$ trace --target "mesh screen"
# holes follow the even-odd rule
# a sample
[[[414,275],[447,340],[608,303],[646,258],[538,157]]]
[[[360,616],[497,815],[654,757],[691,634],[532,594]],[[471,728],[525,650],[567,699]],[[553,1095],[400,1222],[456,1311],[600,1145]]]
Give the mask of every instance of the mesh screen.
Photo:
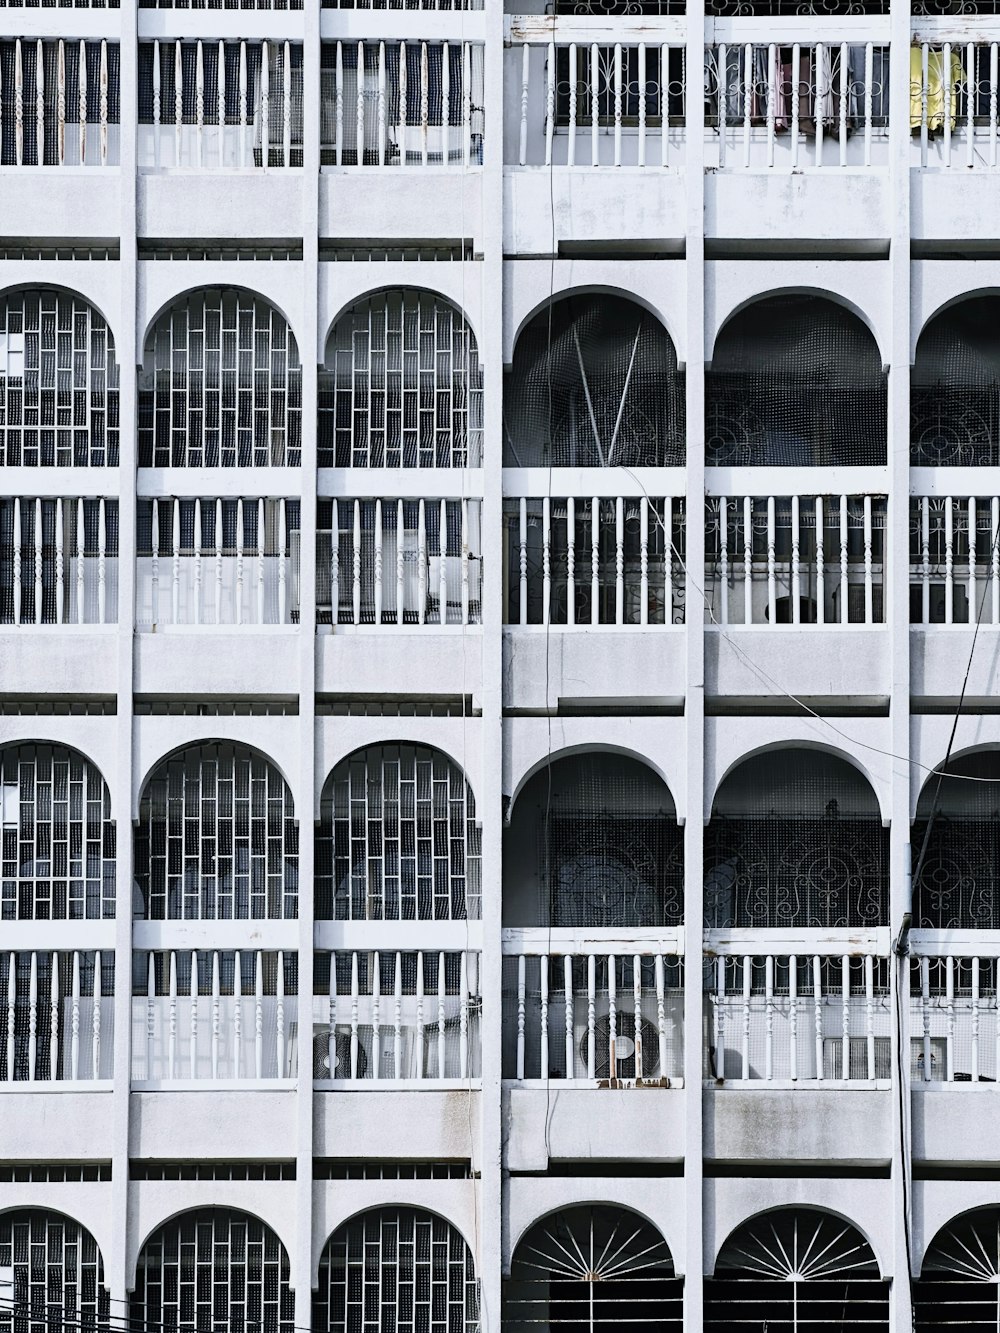
[[[659,1232],[641,1216],[624,1209],[600,1204],[563,1208],[534,1225],[519,1242],[512,1259],[510,1276],[503,1285],[502,1329],[511,1333],[538,1327],[574,1329],[574,1333],[590,1333],[605,1326],[628,1330],[650,1327],[679,1331],[683,1326],[682,1281],[677,1278],[669,1249]]]
[[[113,1075],[115,954],[109,950],[104,952],[22,953],[0,953],[0,997],[4,998],[5,1020],[0,1025],[0,1080],[33,1081],[110,1079]]]
[[[678,924],[683,914],[683,839],[670,793],[657,775],[636,760],[595,752],[561,759],[535,774],[518,797],[505,838],[504,859],[505,924],[523,926],[639,927]]]
[[[842,758],[804,750],[785,750],[756,756],[742,763],[720,786],[705,837],[705,925],[717,928],[770,927],[873,927],[888,922],[888,830],[883,829],[875,793],[855,768]]]
[[[1000,460],[1000,297],[989,296],[967,299],[949,307],[929,322],[919,339],[911,375],[911,464],[915,466],[996,466]]]
[[[2,880],[0,884],[0,916],[5,920],[30,919],[97,919],[115,916],[115,827],[110,817],[110,797],[106,783],[96,767],[75,751],[60,747],[26,745],[5,749],[0,757],[2,836]]]
[[[972,959],[951,957],[911,957],[910,992],[911,1078],[914,1083],[995,1082],[1000,1078],[1000,1059],[998,1013],[998,960],[989,958]]]
[[[535,316],[519,336],[504,393],[504,461],[506,466],[682,466],[685,458],[684,383],[670,337],[654,317],[631,301],[617,297],[587,295],[558,300]]]
[[[706,375],[706,462],[711,466],[765,466],[873,465],[886,463],[887,417],[886,382],[876,341],[858,317],[830,300],[807,295],[784,295],[755,302],[731,318],[718,335],[711,368]]]
[[[914,1328],[918,1333],[937,1328],[994,1329],[1000,1324],[1000,1210],[994,1207],[976,1209],[952,1220],[937,1233],[927,1250],[919,1278],[913,1286]]]
[[[373,1326],[391,1333],[477,1333],[479,1326],[479,1295],[472,1254],[460,1233],[444,1219],[419,1209],[392,1207],[365,1212],[337,1230],[326,1243],[320,1262],[318,1288],[313,1295],[312,1326],[315,1333],[371,1333]]]
[[[0,40],[0,165],[76,165],[101,161],[100,127],[118,126],[120,119],[120,46],[100,41],[83,42]],[[119,159],[117,132],[108,135],[107,162],[115,164]],[[87,127],[81,156],[81,123]],[[38,96],[42,100],[42,116],[38,115]]]
[[[115,499],[0,499],[0,624],[114,623],[117,616],[118,503]]]
[[[152,1234],[140,1253],[130,1311],[132,1326],[153,1329],[169,1328],[177,1333],[198,1333],[221,1325],[232,1333],[293,1333],[294,1298],[290,1283],[288,1255],[275,1233],[258,1219],[231,1209],[207,1208],[183,1213]]]
[[[978,617],[986,624],[993,620],[992,588],[1000,586],[1000,550],[997,545],[1000,500],[994,497],[924,496],[910,498],[910,622],[920,624],[975,623]]]
[[[135,873],[138,892],[137,916],[149,919],[292,919],[298,914],[298,835],[290,791],[277,768],[260,755],[242,746],[224,742],[212,742],[182,750],[159,765],[147,780],[135,833]]]
[[[21,1209],[0,1216],[0,1269],[5,1279],[3,1302],[16,1308],[0,1309],[0,1329],[14,1333],[51,1333],[58,1329],[101,1330],[109,1329],[110,1295],[105,1283],[102,1255],[92,1234],[75,1221],[56,1212]]]
[[[138,465],[146,467],[196,467],[301,466],[301,367],[295,339],[284,318],[262,299],[235,289],[200,291],[182,300],[159,318],[147,341],[138,392]]]
[[[936,775],[929,776],[921,793],[911,837],[913,869],[913,925],[933,929],[1000,929],[1000,907],[995,888],[1000,872],[1000,776],[995,752],[984,751],[952,761],[940,783]],[[922,864],[920,858],[930,821],[930,834]],[[963,781],[971,777],[986,781]]]
[[[460,768],[441,752],[424,746],[384,745],[357,752],[339,763],[324,785],[316,844],[316,916],[326,920],[479,919],[481,906],[481,828],[477,822],[474,795]]]

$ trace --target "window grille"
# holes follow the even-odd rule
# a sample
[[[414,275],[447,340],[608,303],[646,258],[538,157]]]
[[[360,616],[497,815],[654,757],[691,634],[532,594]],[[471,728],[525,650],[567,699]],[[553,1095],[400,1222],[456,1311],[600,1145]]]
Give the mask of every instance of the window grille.
[[[232,1333],[294,1333],[294,1303],[287,1252],[274,1232],[264,1223],[248,1214],[225,1208],[204,1208],[180,1214],[153,1234],[140,1252],[130,1312],[133,1327],[156,1329],[167,1327],[178,1333],[192,1333],[222,1325]]]
[[[625,298],[585,295],[558,299],[535,316],[518,338],[504,394],[504,464],[513,467],[683,466],[685,455],[684,386],[673,345],[662,324],[640,306]]]
[[[0,40],[0,166],[102,166],[120,164],[120,61],[118,45],[105,41],[21,40]]]
[[[4,1307],[0,1309],[0,1328],[6,1333],[52,1333],[53,1327],[68,1327],[95,1333],[110,1329],[110,1297],[105,1281],[102,1257],[93,1235],[77,1222],[56,1212],[38,1209],[22,1209],[0,1215],[0,1270],[5,1276]]]
[[[472,696],[452,696],[438,695],[430,698],[414,696],[399,699],[367,698],[363,696],[340,696],[319,694],[316,699],[316,716],[387,717],[482,717],[481,708],[474,707]]]
[[[706,620],[718,624],[879,624],[885,621],[885,530],[888,499],[884,496],[831,496],[709,497],[706,502]]]
[[[461,313],[449,303],[426,292],[406,289],[376,295],[353,306],[335,325],[327,342],[325,364],[319,383],[319,467],[481,467],[483,442],[482,373],[475,337]]]
[[[173,41],[141,42],[138,49],[138,160],[140,167],[192,167],[219,170],[229,169],[302,167],[303,161],[303,47],[289,42],[207,41]]]
[[[118,548],[118,501],[113,499],[53,498],[0,498],[0,624],[15,625],[48,624],[101,624],[117,622]]]
[[[477,822],[474,795],[460,768],[441,752],[423,746],[392,744],[360,750],[339,763],[324,785],[316,844],[316,916],[324,920],[444,920],[479,919],[481,912],[481,828]]]
[[[219,717],[293,717],[299,715],[298,702],[285,700],[222,700],[200,701],[179,699],[135,696],[133,704],[134,716]]]
[[[0,1081],[68,1081],[110,1079],[113,1075],[114,1015],[114,950],[104,952],[42,952],[0,953],[0,1003],[4,1015],[0,1028]]]
[[[471,43],[385,42],[329,42],[321,48],[321,165],[352,166],[482,165],[484,132],[484,95],[483,46]]]
[[[278,625],[298,622],[300,554],[300,501],[277,499],[161,498],[138,501],[137,531],[136,625],[141,628],[169,625]]]
[[[78,1183],[108,1181],[112,1178],[112,1162],[89,1162],[77,1163],[21,1162],[0,1164],[0,1182],[7,1184],[19,1183],[45,1184]]]
[[[320,500],[318,506],[317,563],[317,616],[320,624],[346,625],[464,625],[481,623],[482,537],[480,500],[378,500]]]
[[[995,887],[1000,876],[1000,780],[995,756],[987,750],[950,762],[945,776],[929,775],[920,796],[910,840],[913,871],[913,918],[916,928],[1000,930],[1000,908]],[[926,830],[933,811],[929,838]]]
[[[670,14],[681,14],[685,12],[683,0],[555,0],[554,11],[557,15],[578,16],[629,16],[635,14],[654,16],[662,16]]]
[[[910,992],[911,1032],[911,1082],[916,1086],[925,1083],[996,1083],[1000,1077],[1000,1023],[998,1019],[998,962],[995,958],[957,957],[950,954],[940,957],[911,957]]]
[[[478,1079],[480,1075],[480,1020],[481,1006],[479,954],[469,951],[368,952],[342,951],[315,955],[313,1031],[313,1080],[417,1079]]]
[[[295,1077],[297,1064],[297,956],[285,952],[182,950],[134,953],[132,984],[132,1078],[140,1080],[267,1079]]]
[[[295,1161],[195,1162],[160,1159],[149,1161],[133,1161],[129,1163],[129,1179],[136,1181],[295,1181],[297,1172]]]
[[[0,716],[17,717],[50,717],[115,716],[117,712],[117,701],[113,699],[90,698],[86,699],[18,699],[7,696],[0,703]]]
[[[709,466],[781,466],[882,465],[886,464],[887,414],[886,382],[880,352],[872,334],[856,315],[830,300],[807,295],[784,295],[756,301],[733,316],[718,334],[711,367],[706,376],[706,461]]]
[[[367,1158],[362,1161],[354,1161],[337,1158],[313,1158],[313,1180],[429,1180],[474,1179],[473,1173],[468,1162],[401,1162]]]
[[[196,292],[175,305],[158,320],[148,340],[139,387],[138,453],[140,467],[200,467],[301,466],[301,367],[296,343],[285,319],[264,300],[242,291],[226,289]]]
[[[807,1333],[826,1324],[863,1327],[871,1333],[889,1333],[889,1283],[881,1279],[877,1262],[870,1245],[853,1225],[819,1210],[805,1207],[762,1213],[742,1225],[727,1239],[716,1261],[714,1276],[705,1282],[705,1333],[732,1329],[734,1322],[751,1326],[769,1323],[793,1333]]]
[[[917,624],[1000,624],[1000,546],[997,536],[1000,526],[1000,497],[919,496],[910,499],[910,622]]]
[[[506,624],[596,625],[684,624],[685,503],[684,498],[570,497],[537,499],[509,499],[504,502],[505,569],[507,573]]]
[[[61,747],[28,745],[6,748],[0,755],[0,814],[2,818],[2,880],[0,884],[0,914],[3,920],[90,920],[115,916],[115,826],[110,817],[110,797],[106,783],[97,768],[77,752]]]
[[[356,1217],[336,1231],[326,1244],[320,1261],[318,1289],[313,1296],[312,1328],[318,1333],[364,1333],[370,1323],[369,1310],[379,1310],[380,1326],[415,1333],[479,1333],[479,1295],[472,1254],[459,1231],[444,1219],[419,1209],[401,1207],[371,1210]]]
[[[648,1325],[678,1332],[683,1328],[683,1280],[677,1277],[670,1251],[658,1230],[636,1213],[609,1205],[594,1204],[561,1209],[535,1224],[519,1242],[512,1259],[510,1276],[503,1285],[502,1329],[512,1332],[532,1327],[571,1328],[582,1333],[594,1333],[601,1328],[640,1328]]]
[[[298,908],[298,834],[290,792],[278,769],[262,756],[245,747],[227,742],[211,742],[185,749],[159,764],[150,777],[143,794],[135,836],[135,868],[141,902],[138,916],[152,920],[294,919]]]
[[[503,959],[503,1077],[517,1079],[668,1082],[683,1075],[683,960],[664,954],[513,954]]]
[[[272,10],[277,11],[294,11],[303,9],[303,0],[139,0],[138,8],[145,9],[256,11]]]
[[[103,317],[81,298],[62,291],[39,289],[9,294],[0,301],[0,436],[3,463],[9,466],[117,466],[119,446],[119,376],[112,335]]]
[[[321,7],[325,9],[420,10],[465,11],[478,10],[483,9],[483,0],[322,0]]]
[[[920,1275],[913,1287],[914,1329],[919,1333],[950,1326],[971,1330],[996,1328],[1000,1322],[1000,1208],[983,1206],[950,1221],[934,1237],[925,1255]]]
[[[683,833],[677,823],[674,802],[664,783],[641,762],[612,754],[589,753],[557,760],[534,775],[518,796],[505,839],[504,874],[505,924],[523,926],[638,928],[679,924],[683,918]]]
[[[705,925],[716,928],[804,927],[809,929],[874,927],[888,923],[888,831],[883,828],[875,794],[853,766],[837,757],[804,750],[783,750],[747,759],[727,777],[716,796],[712,817],[705,834]]]
[[[1000,302],[996,297],[974,297],[950,306],[930,321],[919,337],[911,375],[911,466],[996,466],[1000,460],[1000,339],[997,334]]]

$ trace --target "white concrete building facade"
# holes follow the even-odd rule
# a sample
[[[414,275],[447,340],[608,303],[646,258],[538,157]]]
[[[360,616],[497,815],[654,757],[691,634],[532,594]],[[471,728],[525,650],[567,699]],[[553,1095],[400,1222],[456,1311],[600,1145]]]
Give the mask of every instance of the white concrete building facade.
[[[1000,785],[996,661],[1000,616],[1000,243],[996,231],[1000,18],[992,3],[576,0],[477,7],[474,0],[0,0],[0,1327],[187,1333],[493,1333],[539,1327],[745,1329],[996,1327],[1000,1314]]]

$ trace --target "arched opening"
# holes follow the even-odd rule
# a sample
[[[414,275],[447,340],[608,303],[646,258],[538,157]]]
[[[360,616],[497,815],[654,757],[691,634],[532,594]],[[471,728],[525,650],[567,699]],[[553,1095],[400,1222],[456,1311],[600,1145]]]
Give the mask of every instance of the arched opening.
[[[840,304],[820,295],[786,293],[753,301],[729,319],[717,336],[711,367],[706,374],[706,463],[710,466],[775,466],[884,465],[886,461],[887,421],[886,381],[876,340],[860,318]]]
[[[504,1333],[526,1333],[537,1326],[570,1333],[595,1333],[602,1328],[613,1328],[632,1333],[651,1327],[680,1331],[683,1326],[683,1281],[676,1276],[671,1252],[658,1230],[639,1214],[615,1205],[595,1203],[564,1208],[536,1223],[517,1244],[503,1291],[502,1326]]]
[[[938,1328],[985,1329],[996,1330],[1000,1325],[1000,1208],[989,1206],[970,1211],[952,1220],[938,1231],[927,1250],[919,1276],[913,1287],[914,1330],[918,1333]]]
[[[58,289],[36,288],[4,294],[0,302],[0,458],[5,466],[54,467],[118,466],[119,459],[119,374],[113,336],[104,317],[79,294]]]
[[[946,773],[929,775],[920,794],[911,839],[913,874],[913,925],[922,929],[1000,929],[1000,903],[995,889],[1000,873],[1000,756],[995,750],[979,750],[949,762]]]
[[[461,311],[443,297],[416,288],[379,292],[355,304],[340,316],[330,333],[319,383],[318,449],[320,467],[461,468],[482,466],[483,434],[483,374],[474,333]]]
[[[995,466],[1000,460],[1000,295],[979,295],[952,304],[931,319],[920,335],[911,374],[911,464],[915,466]]]
[[[284,316],[260,296],[240,289],[205,289],[189,293],[160,315],[147,336],[138,387],[138,462],[142,467],[213,467],[300,466],[301,458],[302,373],[296,341]]]
[[[293,919],[298,911],[298,835],[290,790],[278,769],[264,755],[234,742],[210,741],[184,748],[161,762],[151,773],[144,787],[135,834],[136,919],[158,920]]]
[[[420,1209],[392,1206],[365,1211],[338,1228],[327,1242],[320,1259],[318,1287],[313,1295],[312,1322],[313,1333],[368,1333],[374,1317],[380,1328],[407,1329],[411,1333],[479,1333],[479,1294],[472,1253],[458,1229],[439,1216]]]
[[[20,1209],[0,1215],[0,1274],[4,1278],[0,1327],[10,1333],[60,1333],[64,1330],[88,1330],[99,1333],[110,1328],[110,1295],[105,1283],[103,1260],[94,1236],[78,1222],[59,1213],[42,1209]]]
[[[263,1222],[247,1213],[225,1208],[206,1208],[187,1211],[171,1219],[149,1237],[139,1256],[129,1315],[134,1328],[169,1329],[174,1333],[202,1333],[205,1329],[225,1328],[230,1333],[294,1333],[294,1300],[287,1252],[276,1234]]]
[[[510,467],[682,466],[685,458],[684,384],[673,343],[661,323],[638,303],[624,296],[601,293],[579,293],[556,299],[537,313],[519,335],[504,391],[504,464]]]
[[[816,1208],[795,1207],[759,1214],[738,1227],[724,1243],[716,1262],[714,1275],[705,1282],[705,1333],[734,1333],[751,1328],[769,1329],[769,1333],[819,1333],[830,1328],[864,1327],[870,1333],[889,1329],[889,1282],[882,1279],[873,1249],[854,1225]]]
[[[443,920],[478,919],[481,913],[481,830],[477,822],[474,796],[462,770],[444,753],[431,747],[398,743],[365,748],[343,759],[328,777],[321,796],[321,813],[316,839],[316,916],[325,920]]]
[[[871,928],[888,923],[888,831],[882,827],[877,798],[869,783],[853,765],[841,757],[805,748],[787,748],[760,753],[742,762],[729,773],[717,791],[705,837],[705,926],[716,928]]]

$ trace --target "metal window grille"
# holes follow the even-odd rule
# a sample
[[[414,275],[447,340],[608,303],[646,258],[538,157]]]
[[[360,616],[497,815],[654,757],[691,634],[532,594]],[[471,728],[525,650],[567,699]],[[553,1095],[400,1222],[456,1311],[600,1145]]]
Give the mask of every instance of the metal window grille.
[[[478,1079],[480,1075],[480,1023],[481,1005],[479,954],[471,951],[364,952],[342,951],[315,955],[313,1021],[313,1076],[314,1080],[416,1079]]]
[[[911,1079],[913,1083],[996,1083],[1000,1077],[1000,1022],[998,1018],[998,959],[956,957],[950,954],[942,957],[917,956],[911,959],[910,988],[911,1038]]]
[[[294,1303],[287,1252],[274,1232],[263,1222],[244,1213],[225,1208],[206,1208],[185,1212],[156,1231],[140,1252],[130,1313],[133,1326],[155,1329],[167,1327],[178,1333],[195,1333],[222,1325],[233,1333],[293,1333]]]
[[[136,622],[139,628],[176,624],[278,625],[298,622],[301,506],[298,500],[265,499],[177,498],[138,500],[137,521]]]
[[[479,919],[481,906],[481,829],[476,820],[474,795],[460,768],[442,752],[423,746],[399,744],[373,747],[355,753],[339,763],[324,785],[316,844],[316,914],[319,919],[356,920],[420,920]]]
[[[143,9],[210,10],[245,11],[294,11],[303,9],[303,0],[139,0],[138,8]]]
[[[49,1333],[55,1327],[70,1327],[95,1333],[110,1328],[110,1298],[104,1275],[103,1260],[93,1235],[77,1222],[56,1212],[38,1209],[22,1209],[0,1215],[0,1270],[5,1276],[4,1307],[0,1312],[0,1328],[10,1333]]]
[[[932,929],[1000,929],[1000,909],[995,888],[1000,872],[1000,786],[995,757],[989,752],[978,752],[953,761],[944,777],[930,776],[920,796],[910,841],[913,870],[913,918],[916,927]],[[933,810],[929,839],[926,830]],[[965,781],[970,777],[985,780]]]
[[[321,58],[321,164],[342,166],[482,165],[484,137],[484,48],[478,44],[459,42],[361,42],[324,43]]]
[[[98,769],[77,752],[61,747],[27,745],[7,748],[0,754],[0,818],[2,822],[2,879],[0,883],[0,917],[5,920],[75,920],[113,918],[115,911],[115,826],[110,817],[110,794]]]
[[[117,622],[118,556],[118,501],[114,499],[52,498],[0,498],[0,623],[16,625],[45,624],[101,624]]]
[[[996,297],[974,297],[949,307],[929,322],[918,341],[911,377],[911,465],[916,466],[996,466],[1000,459],[1000,341],[996,333],[1000,302]]]
[[[887,443],[887,390],[881,355],[872,333],[855,314],[829,300],[807,295],[781,296],[756,301],[732,317],[717,337],[711,369],[706,373],[706,462],[711,466],[885,465]]]
[[[302,373],[296,342],[284,318],[262,299],[242,291],[227,289],[196,292],[170,309],[157,322],[147,343],[139,390],[138,450],[140,467],[200,467],[301,466]]]
[[[0,1182],[7,1184],[85,1183],[102,1181],[109,1181],[112,1177],[110,1160],[72,1163],[28,1162],[6,1163],[0,1166]]]
[[[0,1007],[4,1016],[0,1026],[0,1081],[67,1081],[109,1079],[113,1076],[114,1005],[114,952],[42,952],[0,953]]]
[[[129,1179],[133,1181],[215,1181],[238,1182],[261,1181],[292,1181],[296,1179],[296,1163],[292,1161],[209,1161],[193,1162],[182,1160],[159,1159],[129,1162]]]
[[[106,166],[120,163],[120,46],[106,41],[74,42],[52,39],[31,41],[19,39],[0,41],[0,166]]]
[[[505,1078],[665,1082],[683,1075],[683,960],[669,954],[555,954],[506,956],[503,961],[503,1068]]]
[[[422,10],[462,11],[482,10],[484,0],[322,0],[321,9]]]
[[[0,447],[3,463],[9,466],[117,466],[119,445],[119,376],[112,335],[103,317],[81,298],[67,292],[44,289],[8,294],[0,303]]]
[[[404,1333],[479,1333],[479,1295],[472,1254],[459,1231],[444,1219],[418,1209],[399,1207],[367,1211],[338,1229],[328,1241],[320,1261],[318,1289],[313,1296],[312,1327],[319,1333],[364,1333],[370,1326],[369,1310],[377,1310],[381,1328]]]
[[[1000,623],[1000,497],[919,496],[910,499],[910,621],[917,624],[937,624]]]
[[[138,53],[139,166],[221,169],[303,166],[303,47],[299,44],[272,42],[178,40],[139,43]]]
[[[520,1241],[512,1258],[510,1277],[503,1283],[502,1328],[511,1331],[537,1326],[573,1329],[588,1333],[604,1328],[639,1328],[648,1325],[679,1332],[683,1326],[683,1281],[677,1277],[669,1248],[656,1228],[637,1214],[614,1206],[597,1204],[562,1208],[534,1225]]]
[[[504,502],[504,566],[506,573],[506,624],[613,625],[684,624],[685,503],[684,498],[570,497],[546,499],[509,499]]]
[[[913,1286],[914,1328],[918,1333],[949,1326],[967,1329],[995,1329],[1000,1323],[1000,1208],[985,1207],[970,1211],[946,1224],[936,1235],[927,1250],[919,1278]]]
[[[355,305],[337,322],[329,337],[319,385],[319,467],[481,467],[483,440],[483,377],[475,338],[465,318],[449,303],[424,291],[406,289],[376,295]]]
[[[594,927],[627,929],[679,924],[683,918],[683,831],[677,824],[674,802],[664,783],[641,762],[609,754],[591,753],[560,760],[535,774],[517,798],[505,840],[505,924],[524,926]]]
[[[756,1216],[737,1229],[724,1244],[716,1262],[714,1277],[705,1281],[705,1330],[721,1333],[736,1324],[779,1327],[791,1333],[809,1333],[825,1325],[860,1326],[872,1333],[889,1333],[889,1283],[881,1279],[877,1262],[870,1245],[856,1228],[840,1219],[811,1208],[779,1209]]]
[[[320,500],[318,504],[317,561],[317,602],[319,623],[336,625],[477,624],[481,622],[482,548],[480,500],[419,500]]]
[[[853,766],[841,758],[804,750],[787,750],[748,759],[728,776],[716,796],[712,817],[705,834],[705,924],[714,928],[839,927],[862,928],[888,924],[888,831],[883,828],[875,794]]]
[[[685,456],[684,381],[671,339],[659,321],[627,298],[587,295],[558,300],[535,316],[518,338],[506,386],[504,408],[504,465],[515,467],[683,466]]]
[[[145,919],[232,920],[294,919],[298,903],[298,833],[289,789],[278,769],[265,758],[238,744],[211,742],[183,750],[160,764],[151,775],[143,794],[135,836],[135,868]]]
[[[296,954],[279,951],[180,951],[134,952],[132,982],[132,1078],[141,1080],[294,1078],[297,1065],[297,1003],[298,975]]]

